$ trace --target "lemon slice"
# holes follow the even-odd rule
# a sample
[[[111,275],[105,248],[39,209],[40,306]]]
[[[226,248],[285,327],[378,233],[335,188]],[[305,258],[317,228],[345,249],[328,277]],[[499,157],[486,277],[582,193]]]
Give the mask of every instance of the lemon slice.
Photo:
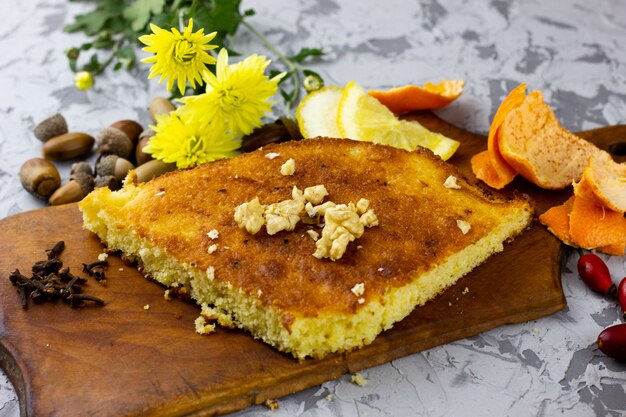
[[[420,146],[427,148],[444,160],[449,159],[456,151],[460,143],[443,135],[430,131],[417,122],[400,120],[385,106],[369,95],[356,83],[352,81],[343,89],[343,93],[339,103],[337,115],[337,123],[341,137],[387,145],[411,151]]]
[[[339,101],[342,96],[343,89],[338,87],[331,86],[327,86],[313,92],[304,98],[297,107],[296,114],[300,130],[304,138],[310,138],[320,136],[335,138],[341,137],[337,124],[337,112]]]

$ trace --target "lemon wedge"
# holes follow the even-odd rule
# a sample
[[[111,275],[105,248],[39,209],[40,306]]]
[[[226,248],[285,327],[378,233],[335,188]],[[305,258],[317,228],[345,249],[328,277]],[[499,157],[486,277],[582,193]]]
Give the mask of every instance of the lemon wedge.
[[[358,84],[352,81],[344,89],[339,102],[336,119],[340,137],[377,143],[412,151],[418,146],[428,148],[444,160],[449,159],[456,151],[460,143],[443,135],[430,131],[415,121],[404,121],[397,118],[388,108],[373,97],[369,96]]]
[[[302,100],[298,106],[296,111],[296,115],[301,133],[305,139],[320,136],[335,138],[341,137],[337,124],[337,115],[338,105],[343,93],[343,89],[338,87],[330,86],[326,86],[311,93]]]

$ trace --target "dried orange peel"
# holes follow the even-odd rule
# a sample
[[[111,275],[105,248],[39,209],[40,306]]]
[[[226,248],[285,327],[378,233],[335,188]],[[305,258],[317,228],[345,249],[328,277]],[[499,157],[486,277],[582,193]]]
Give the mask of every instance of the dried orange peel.
[[[623,256],[626,248],[626,221],[623,204],[626,197],[626,181],[621,181],[621,176],[626,170],[626,165],[616,163],[609,157],[591,157],[584,171],[581,181],[574,184],[574,195],[567,201],[563,205],[551,208],[539,217],[540,222],[547,226],[550,231],[566,244],[587,249],[596,249],[607,254]]]
[[[428,82],[422,87],[414,85],[407,85],[387,90],[371,90],[367,93],[378,100],[393,112],[399,114],[421,110],[430,110],[444,107],[452,102],[462,95],[464,84],[463,80],[447,80],[437,84]]]
[[[505,120],[508,114],[520,106],[524,101],[526,97],[526,84],[521,84],[509,93],[509,95],[503,100],[496,113],[489,129],[487,150],[475,155],[471,160],[472,169],[477,178],[481,180],[493,188],[502,189],[514,179],[517,173],[515,169],[509,165],[502,155],[499,148],[499,131]]]

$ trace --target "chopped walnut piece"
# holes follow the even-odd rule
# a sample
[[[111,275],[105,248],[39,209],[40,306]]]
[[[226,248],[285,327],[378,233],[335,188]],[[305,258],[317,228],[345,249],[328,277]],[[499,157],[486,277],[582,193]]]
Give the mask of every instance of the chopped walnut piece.
[[[356,203],[356,207],[359,214],[363,214],[364,213],[368,210],[370,203],[370,202],[368,199],[362,198]]]
[[[378,226],[379,224],[378,218],[372,209],[369,209],[360,216],[359,221],[363,226],[367,227],[371,227]]]
[[[324,216],[328,208],[335,207],[336,205],[333,201],[328,201],[324,203],[316,206],[313,206],[313,208],[319,215]]]
[[[279,154],[281,153],[270,152],[266,154],[265,155],[266,158],[271,160],[276,158],[281,155]]]
[[[448,176],[443,184],[445,188],[452,189],[461,189],[461,187],[457,182],[457,178],[454,176]]]
[[[293,158],[289,158],[285,163],[283,163],[280,169],[281,174],[285,176],[290,176],[294,174],[295,170],[295,161]]]
[[[362,235],[365,227],[360,223],[356,207],[352,202],[348,205],[343,204],[328,208],[325,212],[325,225],[322,231],[322,237],[316,243],[317,250],[313,255],[319,259],[324,258],[329,258],[334,261],[341,258],[345,252],[349,243]]]
[[[318,185],[314,186],[305,188],[304,192],[304,196],[306,201],[314,205],[320,204],[329,193],[328,192],[324,185]]]
[[[357,283],[351,289],[351,291],[354,295],[359,296],[363,295],[365,291],[365,284],[363,283]]]
[[[251,201],[242,204],[235,209],[234,219],[240,228],[244,229],[251,234],[256,234],[261,229],[265,222],[264,217],[266,206],[261,204],[258,197]]]
[[[315,241],[317,241],[319,238],[319,233],[314,230],[307,230],[307,234]]]
[[[269,235],[273,235],[281,231],[292,231],[300,220],[300,214],[304,211],[305,201],[304,196],[301,190],[294,186],[292,192],[292,199],[282,201],[278,203],[271,204],[266,207],[264,215],[267,232]]]
[[[457,227],[459,228],[464,235],[468,233],[470,231],[471,227],[470,223],[466,222],[468,221],[460,220],[456,220]]]

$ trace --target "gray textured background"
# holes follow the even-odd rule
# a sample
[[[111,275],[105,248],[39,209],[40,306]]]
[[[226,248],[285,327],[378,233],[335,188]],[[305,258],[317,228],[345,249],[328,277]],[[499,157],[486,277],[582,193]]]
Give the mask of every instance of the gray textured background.
[[[258,13],[250,22],[288,53],[305,46],[322,46],[328,54],[313,67],[324,75],[328,84],[342,85],[352,79],[367,87],[382,87],[447,79],[465,79],[466,87],[462,98],[438,115],[465,129],[485,134],[495,110],[507,92],[522,81],[532,89],[541,89],[564,126],[573,131],[626,122],[626,3],[618,1],[501,1],[481,2],[459,1],[301,1],[277,0],[268,2],[244,1],[243,9],[253,7]],[[280,400],[281,408],[273,413],[261,406],[240,411],[236,416],[425,416],[510,415],[624,416],[626,407],[626,366],[602,356],[594,345],[598,333],[606,326],[620,322],[616,305],[589,291],[574,274],[576,258],[569,258],[562,279],[569,308],[551,317],[519,325],[510,325],[361,372],[369,380],[365,388],[351,384],[349,375]],[[16,174],[24,160],[39,155],[41,145],[30,132],[37,121],[62,110],[72,129],[94,133],[117,119],[134,118],[147,123],[146,105],[152,96],[163,93],[162,86],[147,82],[145,68],[132,74],[121,72],[100,77],[93,91],[76,91],[62,51],[83,41],[80,35],[67,35],[60,30],[76,14],[90,6],[58,0],[4,0],[0,1],[0,199],[0,217],[43,206],[21,189]],[[0,373],[0,416],[18,416],[16,396],[5,376]],[[242,29],[235,50],[265,53],[261,45]],[[607,257],[615,281],[626,275],[626,257]],[[67,164],[61,175],[68,178]]]

